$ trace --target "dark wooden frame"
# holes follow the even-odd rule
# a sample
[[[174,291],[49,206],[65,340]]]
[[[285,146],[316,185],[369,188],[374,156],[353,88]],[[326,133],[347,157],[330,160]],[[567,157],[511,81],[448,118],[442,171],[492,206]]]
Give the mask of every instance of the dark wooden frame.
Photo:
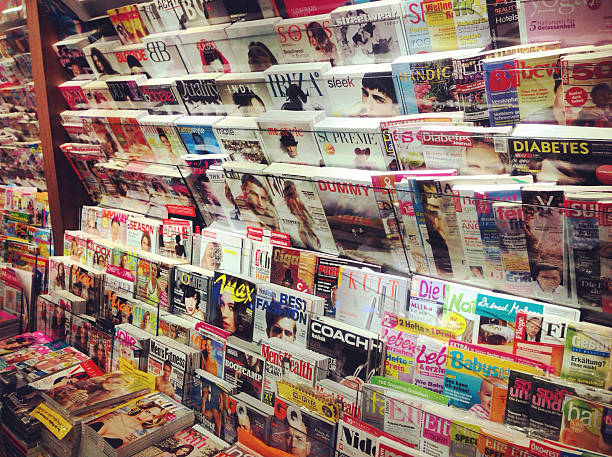
[[[67,80],[51,45],[59,40],[47,16],[39,14],[39,6],[37,0],[25,0],[35,94],[43,155],[44,169],[48,189],[50,213],[52,224],[55,254],[63,255],[63,234],[65,230],[77,229],[79,222],[79,210],[82,205],[92,203],[80,180],[59,147],[63,143],[70,141],[61,123],[59,114],[67,108],[64,100],[57,86]]]

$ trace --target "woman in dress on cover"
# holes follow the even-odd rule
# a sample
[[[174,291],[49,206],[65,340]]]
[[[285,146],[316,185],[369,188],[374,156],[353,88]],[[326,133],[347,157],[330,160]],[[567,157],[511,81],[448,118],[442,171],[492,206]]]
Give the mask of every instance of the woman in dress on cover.
[[[55,387],[49,392],[49,396],[62,406],[68,411],[75,410],[84,406],[90,405],[123,395],[125,393],[124,389],[131,385],[134,380],[131,376],[120,372],[110,373],[81,381],[73,384],[63,385],[59,387]]]
[[[148,430],[160,427],[165,424],[169,411],[152,401],[138,404],[128,412],[118,411],[109,414],[97,421],[89,424],[90,427],[96,431],[115,449],[119,448],[125,444],[145,435]]]

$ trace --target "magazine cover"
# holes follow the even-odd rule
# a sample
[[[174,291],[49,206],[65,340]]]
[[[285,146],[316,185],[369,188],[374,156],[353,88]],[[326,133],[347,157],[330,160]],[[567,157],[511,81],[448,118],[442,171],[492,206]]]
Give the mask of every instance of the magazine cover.
[[[609,425],[612,418],[612,406],[608,404],[604,404],[588,401],[576,396],[567,396],[563,404],[563,417],[560,437],[559,441],[565,444],[575,446],[604,454],[609,454],[612,450],[612,433]]]
[[[333,25],[330,14],[321,14],[313,16],[309,14],[306,19],[300,18],[286,19],[276,23],[276,31],[284,56],[285,62],[290,63],[317,62],[329,62],[332,66],[340,63],[336,38],[336,29]]]
[[[257,121],[252,117],[243,117],[235,115],[226,117],[213,125],[213,131],[222,151],[230,156],[231,160],[242,161],[264,164],[268,164],[269,160],[263,144]]]
[[[273,413],[273,407],[264,404],[258,400],[254,400],[242,392],[235,396],[228,398],[228,415],[226,416],[227,424],[225,432],[226,438],[231,442],[238,440],[238,442],[258,450],[269,449],[270,454],[265,455],[277,455],[272,447],[268,448],[270,425],[270,420]]]
[[[521,371],[511,370],[508,379],[508,390],[506,404],[506,410],[504,420],[504,424],[527,429],[530,425],[530,412],[532,393],[535,392],[534,385],[534,377],[530,374],[519,372]]]
[[[192,115],[223,115],[225,114],[217,86],[215,80],[223,74],[221,73],[203,73],[194,75],[186,76],[176,79],[175,84],[176,89],[191,116]]]
[[[84,351],[99,368],[106,373],[111,372],[112,359],[113,333],[97,327],[97,322],[92,322],[87,337],[87,351]]]
[[[491,31],[489,25],[487,2],[483,0],[475,0],[469,5],[453,7],[453,13],[455,24],[458,48],[461,49],[478,48],[491,47]]]
[[[376,189],[372,187],[371,172],[364,170],[353,170],[327,167],[320,169],[320,174],[315,177],[318,193],[327,217],[330,228],[340,252],[351,258],[379,265],[392,265],[396,264],[393,258],[375,195]]]
[[[380,118],[333,118],[329,117],[315,124],[315,134],[322,157],[326,166],[353,168],[383,171],[389,169],[392,158],[387,155],[380,129]]]
[[[225,213],[220,201],[215,195],[225,195],[225,183],[222,171],[216,168],[221,163],[230,158],[225,154],[189,154],[182,157],[185,164],[180,170],[184,177],[184,181],[193,198],[193,202],[202,214],[204,221],[207,225],[211,225],[215,221],[222,227],[229,227],[229,221]],[[215,171],[211,168],[215,167]],[[219,193],[215,192],[216,189]]]
[[[152,252],[157,254],[159,250],[159,241],[161,222],[157,220],[143,217],[144,218],[129,218],[127,230],[127,247],[134,249],[139,249],[146,252]]]
[[[487,9],[491,35],[491,44],[494,49],[498,49],[519,44],[521,40],[518,23],[518,2],[515,0],[504,0],[491,4],[487,4]]]
[[[535,313],[525,312],[518,312],[516,318],[515,331],[513,345],[513,354],[520,356],[532,358],[532,359],[554,367],[554,374],[558,377],[561,373],[567,325],[567,320],[556,316],[542,316]]]
[[[335,453],[335,424],[324,419],[281,398],[277,397],[274,403],[274,414],[271,419],[270,430],[270,445],[277,449],[282,450],[292,455],[307,455],[313,457],[332,457]]]
[[[376,273],[356,267],[348,266],[342,266],[339,271],[338,280],[337,298],[335,312],[336,319],[342,322],[379,333],[381,329],[381,321],[385,312],[400,314],[405,314],[408,309],[409,282],[405,278],[381,273]],[[353,306],[357,302],[362,304],[358,307]]]
[[[449,51],[429,54],[400,57],[391,64],[393,79],[389,81],[393,83],[403,114],[409,114],[454,111],[458,110],[455,101],[453,71],[453,58],[464,55],[468,51]]]
[[[192,246],[193,222],[188,220],[176,219],[163,219],[161,228],[159,254],[166,257],[181,259],[191,261]]]
[[[182,317],[169,314],[164,314],[159,317],[158,328],[158,336],[166,336],[173,340],[182,344],[189,345],[190,340],[190,336],[195,327],[195,322],[191,320],[188,320]]]
[[[377,366],[377,348],[380,343],[377,336],[372,332],[355,327],[321,316],[312,316],[310,323],[310,328],[307,348],[332,358],[330,362],[330,377],[337,382],[352,383],[360,384],[368,379],[370,375],[370,367]]]
[[[71,270],[71,263],[69,258],[57,256],[49,257],[49,292],[63,290],[67,290],[70,288]]]
[[[250,72],[246,73],[232,73],[221,76],[215,80],[221,97],[225,112],[232,116],[252,117],[256,117],[267,110],[272,108],[272,102],[264,74],[263,72]]]
[[[101,316],[116,324],[127,323],[131,323],[133,318],[133,307],[135,299],[133,297],[134,286],[133,282],[126,280],[110,274],[107,274],[105,278],[103,299]]]
[[[183,165],[180,157],[187,152],[173,123],[182,117],[179,115],[173,115],[159,114],[157,115],[150,115],[139,119],[140,128],[147,143],[156,158],[156,162],[160,164],[172,164]],[[158,191],[160,183],[155,181],[158,186],[154,191]]]
[[[509,373],[512,368],[526,373],[543,374],[542,369],[530,364],[524,359],[467,343],[451,340],[449,343],[444,382],[443,394],[450,398],[450,404],[459,408],[469,410],[479,417],[485,419],[495,416],[500,412],[494,409],[493,395],[495,387],[507,391]],[[470,363],[466,363],[469,359]]]
[[[296,290],[300,292],[311,293],[314,291],[314,277],[318,258],[314,253],[285,247],[273,246],[272,255],[272,260],[270,270],[270,283],[279,285]]]
[[[189,372],[191,366],[188,353],[181,348],[190,349],[182,344],[176,343],[177,348],[162,339],[166,337],[153,337],[150,342],[149,358],[147,372],[155,375],[155,387],[159,392],[169,396],[180,403],[184,403],[189,399],[191,378]]]
[[[401,1],[387,0],[382,3],[377,3],[343,6],[332,11],[331,18],[336,32],[336,38],[340,51],[341,60],[343,65],[348,65],[391,62],[398,57],[409,53],[404,34],[402,5]]]
[[[489,118],[491,126],[501,126],[514,125],[518,123],[520,119],[520,113],[518,103],[518,97],[517,86],[518,88],[517,54],[512,55],[482,60],[487,102],[489,106]]]
[[[129,71],[126,72],[127,64],[118,62],[113,51],[121,46],[120,40],[98,40],[82,49],[89,65],[97,79],[99,79],[105,76],[110,76],[120,74],[128,74]]]
[[[610,384],[609,372],[610,364],[610,349],[612,345],[612,337],[607,328],[585,323],[569,323],[566,331],[564,356],[561,377],[569,381],[601,388],[608,388]]]
[[[113,344],[112,371],[120,370],[120,359],[126,360],[133,368],[146,371],[148,363],[148,355],[151,335],[128,323],[123,323],[115,326],[115,334]]]
[[[174,124],[178,132],[188,154],[219,154],[221,150],[211,127],[222,118],[218,116],[207,116],[199,115],[197,116],[187,116],[177,119]]]
[[[175,427],[179,424],[187,425],[189,421],[193,422],[193,414],[189,408],[182,405],[161,392],[155,392],[133,402],[127,404],[98,418],[93,419],[86,424],[111,448],[119,450],[127,446],[134,447],[133,443],[142,440],[158,431],[162,427]],[[132,421],[134,415],[138,418],[151,417],[146,426],[143,426],[143,420]],[[141,445],[140,449],[144,448],[147,444]],[[123,425],[130,424],[130,426]]]
[[[178,36],[182,44],[181,49],[184,55],[188,73],[192,74],[212,72],[229,73],[238,71],[238,66],[225,31],[228,26],[227,24],[218,24],[209,26],[190,28],[184,31],[179,32]]]
[[[609,126],[600,109],[604,106],[600,98],[609,90],[612,83],[612,77],[601,71],[609,61],[610,52],[593,52],[589,53],[566,55],[560,59],[564,112],[566,125],[591,126]]]
[[[176,260],[166,259],[160,256],[139,257],[135,293],[135,297],[148,303],[154,306],[158,306],[164,310],[169,310],[169,289],[172,280],[170,270],[175,266],[185,262],[181,260]]]
[[[137,301],[133,307],[133,317],[132,324],[152,335],[157,335],[158,313],[158,308],[147,304],[143,302]]]
[[[230,395],[235,393],[236,386],[229,383],[224,380],[198,370],[196,373],[196,380],[191,398],[191,406],[195,413],[197,424],[205,429],[209,434],[213,434],[219,438],[230,441],[235,432],[232,427],[230,415],[229,401]]]
[[[605,135],[609,135],[608,129],[592,129],[588,127],[572,127],[571,133],[567,131],[567,127],[551,125],[547,127],[546,139],[543,139],[536,125],[522,124],[513,131],[511,136],[508,140],[508,147],[513,173],[520,174],[532,174],[535,181],[555,181],[560,185],[599,185],[608,183],[602,174],[604,165],[610,156],[610,150],[609,143],[602,141]]]
[[[82,381],[91,379],[103,375],[103,372],[90,360],[88,360],[79,364],[63,370],[56,372],[51,375],[37,381],[29,383],[29,386],[50,395],[50,392],[55,391],[70,384],[74,384]]]
[[[257,122],[263,142],[264,149],[268,154],[270,162],[279,162],[303,165],[320,166],[322,160],[314,133],[314,125],[325,117],[325,113],[321,111],[297,111],[292,113],[289,118],[282,110],[270,110],[257,117]]]
[[[30,332],[24,333],[11,337],[0,340],[0,356],[21,350],[33,345],[41,345],[52,342],[51,338],[41,331],[34,332]]]
[[[418,336],[417,333],[407,332],[393,324],[398,318],[386,312],[382,322],[381,339],[386,345],[386,356],[384,368],[384,376],[406,382],[412,383],[414,379],[415,363],[414,358]]]
[[[252,341],[255,298],[257,288],[256,284],[240,276],[227,274],[220,272],[215,272],[214,278],[211,287],[211,308],[208,322],[230,333],[248,341]]]
[[[200,368],[204,371],[219,378],[223,377],[224,360],[226,348],[226,341],[230,334],[226,331],[205,322],[197,322],[195,328],[191,333],[189,346],[200,351]]]
[[[253,341],[260,344],[275,339],[292,343],[305,348],[307,343],[308,323],[313,301],[308,294],[298,292],[285,287],[270,284],[268,285],[258,285],[255,303]]]
[[[189,265],[178,265],[174,271],[174,281],[171,312],[177,315],[187,315],[197,319],[199,321],[205,321],[208,311],[207,307],[209,298],[210,284],[212,280],[212,272]]]
[[[136,5],[129,5],[114,9],[109,9],[107,12],[116,31],[118,36],[124,45],[129,44],[140,43],[147,32],[138,12]]]
[[[91,268],[85,267],[84,265],[74,264],[71,269],[70,291],[74,294],[86,300],[86,314],[93,316],[98,316],[101,302],[101,271]]]
[[[531,403],[528,411],[529,417],[529,426],[535,435],[539,437],[556,441],[560,441],[560,435],[562,424],[563,406],[565,398],[576,393],[574,388],[563,383],[538,377],[532,377],[531,396]]]
[[[222,202],[230,216],[230,220],[235,219],[241,223],[241,229],[236,231],[243,233],[257,229],[280,231],[280,226],[267,183],[263,175],[265,165],[246,162],[237,162],[233,161],[222,163],[225,179],[226,191],[232,198]]]
[[[152,78],[140,83],[139,87],[144,99],[145,104],[145,108],[155,115],[184,115],[188,114],[187,110],[179,94],[175,91],[174,78]]]
[[[323,75],[332,68],[328,62],[314,62],[310,63],[275,65],[264,71],[267,85],[274,109],[278,110],[301,111],[328,110],[326,94],[323,85]]]
[[[328,116],[341,117],[388,117],[400,115],[402,100],[394,84],[394,77],[391,64],[370,64],[366,65],[359,65],[337,66],[325,73],[323,82],[327,93],[329,108],[327,112]]]
[[[265,169],[267,183],[272,197],[272,201],[279,217],[281,231],[288,234],[291,240],[291,246],[324,252],[335,255],[338,251],[327,221],[324,210],[316,189],[316,185],[311,178],[318,173],[318,168],[302,166],[294,166],[282,164],[273,164]]]
[[[608,11],[612,4],[609,0],[605,0],[591,4],[575,4],[570,8],[566,8],[561,4],[556,2],[551,4],[535,4],[531,1],[519,0],[518,5],[518,19],[520,30],[521,42],[528,43],[543,42],[557,40],[561,41],[562,47],[581,45],[600,44],[601,37],[605,35],[605,31],[610,24],[610,18],[602,12]]]
[[[150,392],[150,388],[146,386],[145,380],[122,372],[111,372],[95,376],[74,376],[74,373],[67,373],[65,378],[56,383],[46,393],[59,405],[72,416],[81,416],[97,410],[119,404]]]
[[[236,22],[226,29],[226,32],[235,57],[238,63],[238,71],[243,72],[255,72],[264,71],[271,66],[284,63],[284,57],[277,38],[275,28],[275,24],[281,19],[276,17],[269,18],[245,22]]]
[[[224,380],[237,386],[239,392],[244,393],[261,401],[263,391],[264,369],[265,362],[264,358],[259,355],[228,343],[224,363]]]
[[[567,271],[564,266],[565,251],[563,205],[563,190],[556,190],[553,186],[546,188],[532,188],[528,186],[521,189],[522,210],[527,248],[534,294],[536,298],[545,299],[551,298],[560,300],[567,299],[569,279],[566,275]]]
[[[458,47],[456,26],[454,19],[454,5],[443,0],[427,0],[422,4],[425,18],[429,31],[430,40],[433,51],[438,52],[456,49]]]
[[[134,455],[134,457],[161,457],[169,454],[182,455],[193,457],[208,457],[222,451],[228,447],[229,444],[218,438],[211,436],[209,432],[199,425],[194,426],[176,433],[171,437],[161,441],[153,445]]]
[[[236,234],[232,232],[215,229],[206,229],[201,232],[201,241],[199,265],[203,268],[210,271],[223,270],[232,273],[240,274],[242,271],[242,266],[245,258],[248,258],[249,252],[249,247],[248,240],[241,235]]]
[[[145,68],[149,78],[172,77],[179,77],[185,75],[187,72],[184,53],[180,40],[175,31],[158,33],[145,36],[142,41],[146,48],[147,55],[147,59],[145,63]]]

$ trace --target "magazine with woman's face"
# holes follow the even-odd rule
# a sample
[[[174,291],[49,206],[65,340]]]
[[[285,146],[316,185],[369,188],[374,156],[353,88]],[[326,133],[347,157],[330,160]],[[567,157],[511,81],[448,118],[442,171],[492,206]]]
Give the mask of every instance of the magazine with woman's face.
[[[99,418],[90,421],[86,424],[97,432],[112,448],[119,449],[131,443],[145,438],[163,427],[171,427],[173,423],[178,421],[193,413],[190,409],[174,401],[167,396],[156,392],[128,404]]]

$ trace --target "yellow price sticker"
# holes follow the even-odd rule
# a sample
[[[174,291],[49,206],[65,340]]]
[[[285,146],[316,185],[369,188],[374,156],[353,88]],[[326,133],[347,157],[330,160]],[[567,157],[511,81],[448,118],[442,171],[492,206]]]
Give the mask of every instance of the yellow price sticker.
[[[61,440],[66,436],[68,432],[72,429],[73,425],[60,414],[48,407],[45,403],[41,403],[32,411],[29,414],[40,421],[54,436]]]
[[[119,370],[126,374],[130,375],[144,384],[143,387],[148,387],[151,391],[155,391],[155,376],[151,373],[146,373],[135,368],[131,364],[127,359],[123,358],[119,358]]]

